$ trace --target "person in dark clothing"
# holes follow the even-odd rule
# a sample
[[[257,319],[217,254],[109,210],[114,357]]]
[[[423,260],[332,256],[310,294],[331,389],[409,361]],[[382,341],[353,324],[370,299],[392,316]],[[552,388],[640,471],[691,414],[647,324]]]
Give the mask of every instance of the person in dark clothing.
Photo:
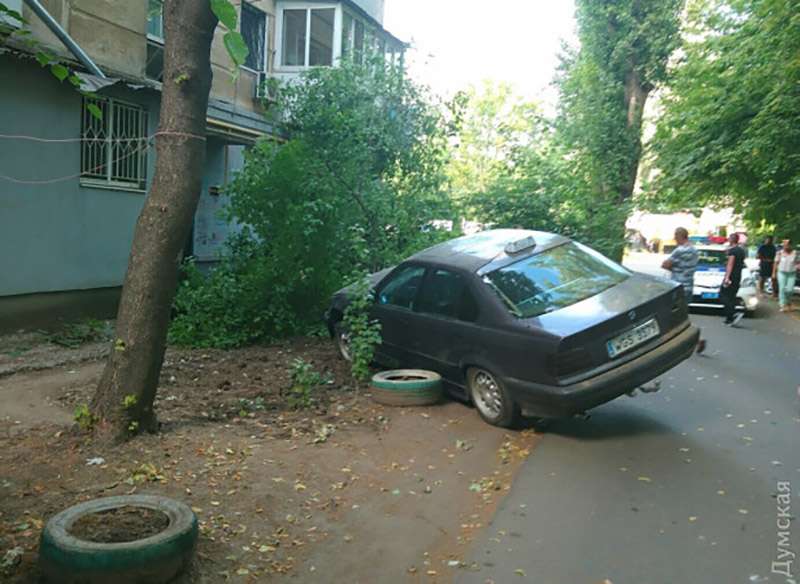
[[[765,239],[763,244],[758,248],[757,257],[759,261],[759,273],[758,288],[759,292],[763,294],[765,285],[768,279],[773,279],[773,270],[777,249],[773,242],[773,237],[768,235]],[[774,290],[774,281],[773,288]]]
[[[728,258],[724,280],[720,294],[724,307],[725,325],[735,325],[743,318],[743,314],[735,312],[737,296],[741,281],[741,277],[745,262],[745,252],[738,244],[740,236],[736,233],[732,233],[729,238],[730,246],[727,251]]]

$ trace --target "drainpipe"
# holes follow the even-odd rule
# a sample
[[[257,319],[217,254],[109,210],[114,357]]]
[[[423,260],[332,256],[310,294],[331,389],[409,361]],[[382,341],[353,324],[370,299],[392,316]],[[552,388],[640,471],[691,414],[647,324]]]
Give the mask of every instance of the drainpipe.
[[[102,71],[94,62],[37,0],[24,0],[26,5],[31,9],[60,40],[91,73],[106,80],[107,77]]]

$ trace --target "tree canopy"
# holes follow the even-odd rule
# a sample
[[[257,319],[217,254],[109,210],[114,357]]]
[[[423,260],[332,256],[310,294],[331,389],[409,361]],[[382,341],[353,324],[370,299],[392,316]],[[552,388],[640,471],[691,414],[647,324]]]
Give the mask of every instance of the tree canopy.
[[[621,256],[625,220],[629,211],[641,156],[642,117],[645,104],[653,89],[665,81],[669,57],[679,42],[680,14],[684,0],[577,0],[577,15],[580,49],[566,51],[558,81],[560,94],[558,131],[576,172],[586,184],[585,195],[591,198],[589,206],[608,209],[608,226],[619,243],[612,249],[605,250],[613,256]]]
[[[732,205],[742,212],[751,225],[777,229],[781,233],[800,237],[800,32],[800,0],[697,0],[691,3],[681,57],[676,61],[674,79],[663,101],[663,111],[653,145],[655,164],[661,171],[651,196],[683,206]]]

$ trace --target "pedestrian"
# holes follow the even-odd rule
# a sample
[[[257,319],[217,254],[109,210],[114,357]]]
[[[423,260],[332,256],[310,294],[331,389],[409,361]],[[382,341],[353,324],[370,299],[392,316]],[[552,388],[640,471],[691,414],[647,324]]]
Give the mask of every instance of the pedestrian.
[[[725,275],[720,293],[724,308],[724,312],[725,324],[731,326],[736,325],[743,317],[743,313],[736,313],[736,307],[737,295],[740,287],[742,271],[745,264],[745,251],[738,245],[740,236],[736,233],[732,233],[728,239],[730,246],[727,251],[728,258]]]
[[[791,304],[796,278],[798,263],[797,251],[792,247],[790,239],[785,239],[782,244],[782,248],[775,258],[773,276],[777,279],[778,283],[779,304],[781,312],[786,312],[791,310]]]
[[[691,303],[694,286],[694,276],[699,260],[699,255],[697,250],[691,243],[688,236],[688,231],[682,227],[678,227],[673,235],[677,245],[670,256],[662,264],[662,269],[670,271],[672,280],[682,284],[687,306]],[[706,347],[706,341],[702,338],[698,340],[697,350],[699,354],[704,352]]]
[[[759,272],[758,289],[759,293],[763,295],[765,288],[765,284],[767,280],[773,278],[774,265],[777,249],[773,242],[773,236],[767,236],[762,245],[758,248],[757,255],[759,262]]]

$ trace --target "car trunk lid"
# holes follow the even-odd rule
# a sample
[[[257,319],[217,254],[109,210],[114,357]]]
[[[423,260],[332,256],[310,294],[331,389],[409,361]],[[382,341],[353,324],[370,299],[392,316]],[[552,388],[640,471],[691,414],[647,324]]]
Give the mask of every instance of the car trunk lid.
[[[570,377],[613,361],[625,362],[629,355],[650,344],[657,344],[656,340],[687,320],[687,310],[681,289],[674,283],[663,279],[638,274],[634,274],[624,282],[601,293],[565,308],[536,318],[536,325],[562,338],[552,364],[552,374],[558,378]],[[651,321],[657,321],[659,332],[658,336],[617,354],[613,358],[609,354],[608,342]]]

